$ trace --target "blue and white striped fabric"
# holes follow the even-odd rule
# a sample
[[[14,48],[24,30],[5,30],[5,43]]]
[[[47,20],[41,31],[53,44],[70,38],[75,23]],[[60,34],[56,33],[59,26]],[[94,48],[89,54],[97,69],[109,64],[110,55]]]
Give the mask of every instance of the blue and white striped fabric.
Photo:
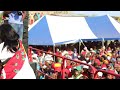
[[[74,42],[78,41],[82,39],[83,40],[91,40],[106,39],[110,39],[108,40],[115,39],[120,39],[120,24],[111,17],[107,15],[103,16],[91,17],[85,17],[87,18],[81,17],[69,17],[53,16],[48,15],[44,16],[33,24],[29,29],[28,36],[29,36],[28,43],[30,45],[51,45],[62,44]]]
[[[112,39],[116,39],[120,38],[120,24],[111,17],[107,15],[103,16],[95,17],[89,17],[85,18],[87,23],[89,26],[91,30],[94,34],[95,35],[97,36],[95,37],[107,39],[109,40]]]

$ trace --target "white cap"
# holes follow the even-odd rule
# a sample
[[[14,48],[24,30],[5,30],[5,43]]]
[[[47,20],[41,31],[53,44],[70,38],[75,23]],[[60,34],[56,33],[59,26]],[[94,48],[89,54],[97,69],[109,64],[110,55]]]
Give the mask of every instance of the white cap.
[[[98,72],[98,76],[101,76],[102,78],[103,73],[102,72]]]
[[[31,51],[32,54],[35,52]]]
[[[78,55],[78,58],[80,58],[80,55]]]
[[[47,68],[46,64],[45,66],[44,64],[43,69]]]
[[[105,49],[105,46],[103,46],[103,49]]]
[[[45,56],[45,53],[43,53],[43,56]]]
[[[85,65],[83,65],[83,68],[89,69],[89,66]]]
[[[93,49],[94,48],[90,48],[91,52]]]
[[[91,62],[87,63],[91,65],[92,63]]]
[[[101,68],[104,69],[108,69],[105,67]]]
[[[89,69],[89,66],[82,64],[83,68]],[[84,63],[88,63],[86,61],[82,61]]]
[[[80,62],[87,63],[86,61],[82,61]]]
[[[56,50],[59,51],[58,47]]]

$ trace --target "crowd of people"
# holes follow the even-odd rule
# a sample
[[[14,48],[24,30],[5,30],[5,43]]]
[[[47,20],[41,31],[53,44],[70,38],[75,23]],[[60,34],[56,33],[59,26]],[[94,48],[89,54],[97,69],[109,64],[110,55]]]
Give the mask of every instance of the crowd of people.
[[[28,16],[30,16],[29,19],[29,25],[31,25],[35,22],[42,17],[42,14],[38,12],[39,13],[34,13],[33,15],[33,13]]]
[[[73,59],[73,61],[67,60],[65,62],[65,70],[64,68],[65,74],[65,78],[68,79],[93,79],[92,75],[92,71],[90,67],[89,66],[74,62],[74,60],[83,61],[81,62],[86,63],[93,66],[96,70],[100,69],[117,74],[120,74],[120,42],[118,41],[114,41],[114,44],[112,41],[110,44],[103,47],[97,47],[101,43],[97,42],[86,42],[88,46],[89,47],[84,47],[81,51],[81,53],[78,53],[78,48],[74,48],[72,51],[71,47],[64,48],[60,49],[58,46],[55,52],[56,55],[64,56],[67,58]],[[37,70],[39,70],[45,73],[55,79],[60,79],[62,78],[61,73],[62,71],[63,59],[59,57],[55,57],[49,54],[41,53],[37,53],[37,52],[33,50],[32,52],[32,56],[33,62],[36,62],[37,64]],[[99,79],[118,79],[119,77],[114,76],[110,74],[106,74],[102,72],[98,72],[96,78]],[[41,73],[38,73],[37,76],[38,79],[48,79],[50,78]],[[47,52],[52,53],[53,53],[52,49],[51,48],[47,50]]]

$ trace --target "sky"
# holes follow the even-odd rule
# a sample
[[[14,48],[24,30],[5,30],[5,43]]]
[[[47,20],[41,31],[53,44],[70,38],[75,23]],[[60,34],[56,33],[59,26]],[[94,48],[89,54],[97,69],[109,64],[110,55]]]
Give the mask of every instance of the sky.
[[[82,14],[90,16],[91,15],[95,15],[99,16],[109,14],[107,15],[114,16],[120,16],[120,11],[72,11],[72,13],[77,14]]]

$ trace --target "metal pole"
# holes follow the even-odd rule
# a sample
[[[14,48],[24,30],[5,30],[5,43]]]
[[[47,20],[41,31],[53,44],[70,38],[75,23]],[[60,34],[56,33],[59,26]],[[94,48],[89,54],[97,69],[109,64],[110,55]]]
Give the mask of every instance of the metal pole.
[[[80,50],[81,42],[79,40],[79,56],[80,54]]]
[[[102,47],[104,47],[104,38],[102,38]]]
[[[84,47],[86,47],[82,40],[80,38],[80,40]]]
[[[67,47],[67,44],[65,44],[65,47]]]

